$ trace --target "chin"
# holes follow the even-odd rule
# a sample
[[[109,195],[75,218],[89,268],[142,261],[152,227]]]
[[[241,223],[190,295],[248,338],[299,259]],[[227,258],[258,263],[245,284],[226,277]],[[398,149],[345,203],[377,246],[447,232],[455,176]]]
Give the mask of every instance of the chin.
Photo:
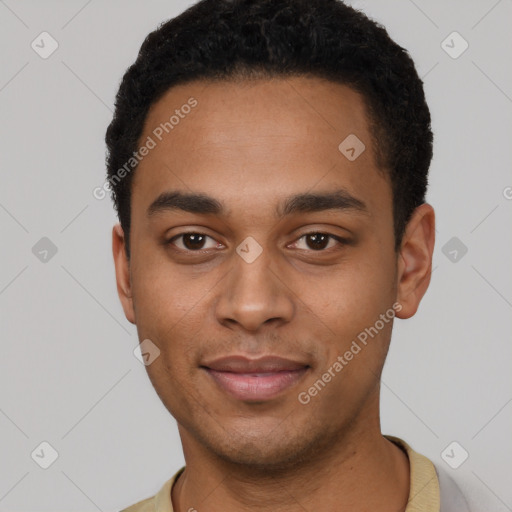
[[[274,475],[285,472],[315,458],[332,444],[332,436],[323,431],[313,432],[306,427],[301,433],[295,431],[291,432],[278,426],[272,429],[257,432],[229,431],[218,432],[218,436],[212,436],[211,430],[207,437],[200,440],[202,444],[207,446],[212,453],[229,464],[237,466],[237,470],[242,471],[246,470],[252,474],[256,472],[265,475]]]
[[[258,473],[265,475],[274,476],[279,473],[284,473],[294,467],[296,468],[298,462],[305,458],[298,456],[297,451],[290,451],[289,448],[282,445],[274,447],[267,445],[263,446],[251,443],[238,446],[231,446],[227,449],[219,449],[216,454],[220,458],[231,465],[237,466],[240,471],[248,470],[251,474]]]

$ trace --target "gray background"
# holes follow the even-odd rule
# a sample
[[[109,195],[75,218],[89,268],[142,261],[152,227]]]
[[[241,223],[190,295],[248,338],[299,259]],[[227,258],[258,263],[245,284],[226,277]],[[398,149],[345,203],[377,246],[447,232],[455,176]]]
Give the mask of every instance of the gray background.
[[[111,250],[111,226],[117,221],[109,198],[95,200],[91,191],[104,183],[104,132],[111,119],[114,96],[124,70],[133,62],[143,38],[161,22],[181,12],[191,1],[0,1],[0,41],[3,63],[0,69],[1,148],[0,220],[2,244],[0,274],[1,339],[0,380],[0,511],[115,511],[151,495],[184,463],[175,423],[160,402],[133,351],[138,342],[135,328],[126,320],[117,296]],[[511,240],[512,178],[511,174],[512,70],[510,65],[512,1],[370,0],[351,2],[387,27],[392,37],[410,51],[424,80],[436,138],[429,199],[437,211],[437,238],[432,285],[414,319],[396,322],[392,346],[382,380],[382,432],[404,438],[416,449],[444,467],[471,493],[474,511],[491,511],[512,510],[512,408],[510,318],[512,305]],[[470,455],[457,470],[448,466],[441,454],[454,440]],[[447,54],[441,43],[455,30],[469,43],[469,48],[456,59]],[[45,30],[59,43],[59,48],[45,60],[30,45]],[[40,442],[47,441],[59,454],[48,470],[38,465],[50,452]],[[48,241],[38,242],[45,236],[58,248],[56,254],[37,254]],[[451,53],[461,51],[463,41],[448,38]],[[457,445],[450,458],[458,462],[463,453]],[[30,455],[38,447],[39,459]]]

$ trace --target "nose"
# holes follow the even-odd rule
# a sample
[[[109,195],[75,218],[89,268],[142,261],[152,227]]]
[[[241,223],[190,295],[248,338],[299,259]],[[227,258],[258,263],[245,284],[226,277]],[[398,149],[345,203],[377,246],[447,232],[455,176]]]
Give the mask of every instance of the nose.
[[[260,255],[252,262],[247,261],[236,253],[233,254],[233,266],[227,277],[216,305],[216,317],[221,324],[231,328],[238,327],[247,331],[254,332],[259,330],[265,325],[273,324],[277,326],[290,322],[295,310],[293,299],[293,293],[282,277],[274,264],[271,269],[270,251],[264,249]]]

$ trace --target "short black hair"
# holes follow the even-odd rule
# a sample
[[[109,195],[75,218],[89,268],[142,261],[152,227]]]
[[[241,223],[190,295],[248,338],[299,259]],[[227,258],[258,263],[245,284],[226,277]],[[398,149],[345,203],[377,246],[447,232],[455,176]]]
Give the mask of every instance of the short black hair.
[[[414,209],[425,201],[433,141],[430,114],[425,98],[423,84],[407,51],[392,40],[383,26],[339,0],[201,0],[178,16],[163,23],[146,37],[135,61],[125,72],[116,97],[114,117],[106,132],[107,156],[107,180],[120,222],[125,234],[126,252],[130,256],[129,239],[132,171],[119,180],[118,170],[125,166],[137,149],[149,108],[173,86],[197,80],[228,80],[301,76],[318,77],[349,86],[361,94],[365,100],[378,167],[389,174],[393,195],[395,249],[399,249],[406,225]]]

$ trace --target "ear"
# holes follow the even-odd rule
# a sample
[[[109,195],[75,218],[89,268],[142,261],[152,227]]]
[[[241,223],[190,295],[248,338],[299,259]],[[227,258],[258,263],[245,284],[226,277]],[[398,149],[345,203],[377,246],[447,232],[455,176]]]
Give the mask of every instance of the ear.
[[[118,294],[126,317],[131,324],[135,324],[135,316],[133,304],[129,262],[126,253],[124,233],[119,222],[113,227],[112,236],[112,246],[115,269]]]
[[[419,304],[429,285],[432,271],[432,258],[435,240],[435,214],[431,205],[424,203],[415,209],[406,227],[402,241],[398,261],[398,288],[397,299],[403,308],[395,315],[404,319],[412,317],[417,311]]]

